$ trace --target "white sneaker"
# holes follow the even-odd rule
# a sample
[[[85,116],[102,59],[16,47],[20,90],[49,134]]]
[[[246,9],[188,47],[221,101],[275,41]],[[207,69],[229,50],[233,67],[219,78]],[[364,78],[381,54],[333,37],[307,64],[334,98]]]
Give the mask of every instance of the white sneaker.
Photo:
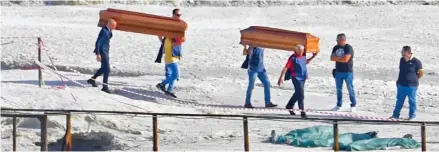
[[[335,106],[336,107],[332,108],[332,111],[339,111],[341,107]]]
[[[355,113],[356,111],[356,107],[351,107],[350,112],[351,112]]]

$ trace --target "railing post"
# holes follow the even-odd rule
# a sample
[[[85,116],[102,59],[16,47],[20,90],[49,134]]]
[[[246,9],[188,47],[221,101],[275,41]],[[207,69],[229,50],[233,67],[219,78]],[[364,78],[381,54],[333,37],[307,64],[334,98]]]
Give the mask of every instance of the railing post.
[[[339,151],[339,144],[338,140],[339,136],[338,123],[339,122],[335,121],[333,123],[333,127],[334,145],[333,147],[334,151]]]
[[[37,38],[38,44],[38,61],[41,62],[41,50],[42,42],[40,37]],[[43,83],[42,78],[42,69],[40,66],[38,69],[38,75],[39,85],[40,89]]]
[[[250,151],[249,150],[249,138],[248,123],[248,118],[244,116],[243,118],[243,122],[244,136],[244,146],[246,147],[244,147],[246,152]]]
[[[13,134],[12,132],[13,136],[13,151],[15,152],[17,150],[16,147],[16,117],[13,117],[13,123],[12,121],[13,129]]]
[[[49,116],[45,115],[41,117],[40,116],[41,130],[41,151],[47,151],[48,149],[48,142],[47,133],[48,135],[47,128],[47,123],[48,117]]]
[[[153,151],[158,151],[158,128],[157,115],[153,115]]]
[[[422,123],[421,127],[421,131],[422,145],[422,151],[425,152],[426,150],[426,123]]]
[[[66,146],[65,144],[66,148],[65,146],[66,151],[71,151],[72,147],[72,140],[71,127],[72,129],[71,120],[71,113],[67,113],[66,116],[66,135],[65,140]]]

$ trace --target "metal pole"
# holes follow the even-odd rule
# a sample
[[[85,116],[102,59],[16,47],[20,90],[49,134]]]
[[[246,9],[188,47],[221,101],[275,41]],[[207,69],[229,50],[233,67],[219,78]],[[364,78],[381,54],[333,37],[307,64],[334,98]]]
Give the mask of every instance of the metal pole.
[[[72,147],[72,140],[71,127],[72,129],[71,122],[71,114],[69,113],[67,113],[66,118],[66,127],[67,127],[66,131],[66,135],[65,139],[66,147],[65,146],[66,151],[71,151]]]
[[[247,117],[243,117],[243,121],[244,137],[244,144],[245,148],[244,146],[246,152],[250,151],[249,150],[249,138],[248,123],[248,119]]]
[[[339,136],[338,123],[337,121],[334,121],[333,128],[334,144],[334,148],[333,146],[334,151],[339,151],[339,141],[338,143],[339,139],[338,140]]]
[[[422,151],[425,152],[426,150],[426,123],[422,123],[421,127],[421,131],[422,145]]]
[[[47,151],[48,149],[48,141],[47,136],[48,132],[47,131],[47,123],[48,117],[47,115],[43,115],[45,116],[40,117],[41,129],[41,151]]]
[[[41,41],[42,42],[40,37],[37,38],[38,42],[38,61],[41,62],[41,43],[42,45]],[[39,87],[41,87],[43,83],[42,78],[42,69],[40,66],[38,69],[38,73]]]
[[[153,151],[158,151],[158,128],[157,115],[153,115]]]
[[[16,142],[17,144],[16,139],[16,117],[13,117],[13,123],[12,121],[13,125],[13,151],[15,152],[17,150],[16,147]]]

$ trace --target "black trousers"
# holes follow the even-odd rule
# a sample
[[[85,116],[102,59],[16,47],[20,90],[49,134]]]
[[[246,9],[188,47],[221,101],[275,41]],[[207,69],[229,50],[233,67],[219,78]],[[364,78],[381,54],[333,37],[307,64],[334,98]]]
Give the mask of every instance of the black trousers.
[[[305,80],[297,80],[296,78],[292,78],[292,82],[294,86],[295,90],[294,94],[293,95],[290,99],[287,105],[286,106],[287,109],[293,109],[295,103],[298,101],[299,109],[304,110],[304,88]]]

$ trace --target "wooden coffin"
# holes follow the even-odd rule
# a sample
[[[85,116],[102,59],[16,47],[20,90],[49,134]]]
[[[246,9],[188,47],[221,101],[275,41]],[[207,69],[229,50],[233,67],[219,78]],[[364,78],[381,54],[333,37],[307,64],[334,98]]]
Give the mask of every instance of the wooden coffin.
[[[239,32],[241,32],[241,44],[250,45],[267,48],[284,50],[291,51],[295,50],[296,45],[300,44],[304,45],[307,53],[319,52],[319,38],[308,33],[305,33],[280,29],[266,27],[256,26],[252,26]]]
[[[123,10],[114,9],[108,8],[110,9],[100,11],[100,18],[98,24],[99,27],[104,27],[109,19],[114,19],[117,23],[116,30],[139,33],[154,35],[170,37],[175,38],[184,37],[186,28],[187,30],[187,25],[184,21],[177,19],[173,19],[173,18],[154,15],[135,12]]]

